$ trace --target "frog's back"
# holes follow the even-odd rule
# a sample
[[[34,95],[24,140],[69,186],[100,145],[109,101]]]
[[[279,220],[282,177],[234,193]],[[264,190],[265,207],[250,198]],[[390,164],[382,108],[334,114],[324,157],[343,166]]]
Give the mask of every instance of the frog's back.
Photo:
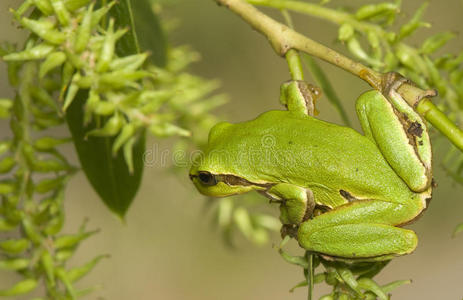
[[[393,171],[384,159],[374,143],[351,128],[340,126],[322,121],[314,118],[285,111],[269,111],[250,121],[236,124],[221,123],[211,130],[210,141],[210,148],[219,153],[222,158],[227,157],[227,168],[232,168],[234,173],[242,176],[252,182],[285,182],[311,188],[320,197],[334,198],[339,197],[341,189],[345,188],[352,196],[356,194],[369,195],[376,198],[390,194],[395,195],[407,189],[404,183]],[[337,201],[336,199],[324,199],[324,202]]]

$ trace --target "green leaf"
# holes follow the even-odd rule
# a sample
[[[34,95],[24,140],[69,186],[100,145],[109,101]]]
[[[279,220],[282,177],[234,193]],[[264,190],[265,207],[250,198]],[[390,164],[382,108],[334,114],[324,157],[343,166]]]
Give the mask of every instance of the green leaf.
[[[136,31],[142,51],[151,51],[150,59],[152,63],[160,67],[164,67],[167,62],[167,45],[166,38],[161,25],[159,18],[152,9],[150,0],[137,0],[133,2],[133,12]]]
[[[310,56],[306,54],[303,54],[303,59],[307,67],[311,73],[313,77],[317,83],[323,91],[330,102],[337,110],[341,117],[343,121],[346,125],[350,126],[350,121],[340,99],[338,97],[333,87],[323,71],[314,59]]]
[[[113,156],[112,149],[115,138],[111,137],[97,137],[89,136],[86,138],[87,133],[97,128],[94,121],[87,126],[83,126],[84,106],[88,93],[84,91],[80,91],[68,109],[66,114],[66,118],[82,168],[94,189],[109,209],[122,218],[123,218],[129,207],[139,187],[142,176],[143,168],[143,163],[142,159],[145,147],[145,139],[143,135],[138,139],[133,149],[134,170],[131,174],[122,152],[118,152],[117,156]]]

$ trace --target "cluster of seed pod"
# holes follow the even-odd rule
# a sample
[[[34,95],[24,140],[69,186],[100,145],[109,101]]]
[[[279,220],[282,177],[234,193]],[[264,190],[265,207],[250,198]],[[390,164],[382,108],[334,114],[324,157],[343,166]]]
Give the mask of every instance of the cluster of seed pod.
[[[96,232],[86,230],[84,225],[75,235],[64,235],[60,233],[65,219],[63,207],[64,191],[67,181],[77,169],[69,164],[59,149],[60,145],[72,141],[69,137],[59,138],[52,136],[65,121],[64,116],[80,90],[85,90],[88,94],[85,104],[84,118],[86,122],[101,123],[100,127],[90,131],[88,135],[116,138],[112,146],[113,154],[123,147],[125,152],[130,152],[135,140],[147,129],[156,136],[189,136],[191,132],[183,128],[204,129],[216,121],[208,112],[225,101],[220,95],[202,101],[218,84],[182,72],[185,66],[198,57],[186,48],[174,48],[169,54],[169,61],[165,69],[146,64],[148,54],[144,53],[121,57],[116,55],[117,42],[126,32],[127,28],[117,28],[113,19],[105,20],[115,1],[96,8],[93,0],[27,0],[16,10],[11,10],[14,17],[31,35],[22,50],[18,51],[10,45],[5,45],[0,51],[3,60],[8,63],[8,74],[11,85],[16,88],[16,99],[0,99],[0,117],[9,118],[12,137],[0,142],[0,172],[2,176],[0,183],[1,204],[0,209],[0,269],[18,272],[24,278],[13,286],[0,291],[0,296],[17,296],[33,292],[42,281],[46,289],[46,296],[36,299],[76,299],[92,290],[75,291],[74,283],[88,273],[105,255],[100,255],[81,267],[67,268],[66,263],[81,242]],[[204,142],[204,136],[199,135],[194,142]]]
[[[373,278],[391,261],[369,262],[350,262],[350,263],[329,259],[325,259],[321,256],[313,255],[312,262],[312,266],[314,270],[320,265],[323,265],[324,271],[314,274],[312,278],[308,278],[309,274],[308,269],[310,265],[308,256],[293,256],[289,254],[282,249],[289,239],[289,238],[283,240],[280,245],[279,252],[283,259],[289,263],[303,268],[306,279],[293,287],[290,291],[291,292],[298,288],[308,286],[309,280],[312,284],[325,283],[333,288],[332,292],[319,298],[321,300],[357,300],[361,299],[372,300],[378,299],[385,300],[390,300],[390,292],[402,285],[411,283],[411,280],[397,280],[380,286]]]

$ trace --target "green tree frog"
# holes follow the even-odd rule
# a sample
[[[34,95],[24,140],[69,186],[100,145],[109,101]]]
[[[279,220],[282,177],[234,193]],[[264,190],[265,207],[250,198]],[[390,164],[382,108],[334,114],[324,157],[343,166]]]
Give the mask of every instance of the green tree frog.
[[[357,261],[379,261],[410,253],[417,247],[417,235],[412,231],[401,227],[416,219],[426,208],[431,198],[432,183],[431,162],[432,158],[431,147],[426,125],[421,118],[396,90],[404,81],[395,79],[389,82],[382,92],[374,90],[362,94],[355,103],[364,136],[351,128],[332,124],[313,117],[313,102],[319,95],[318,89],[301,81],[290,81],[282,86],[281,101],[288,109],[284,111],[276,110],[265,112],[253,120],[235,124],[223,122],[216,125],[210,131],[207,149],[193,164],[189,176],[198,190],[204,195],[222,197],[256,190],[280,205],[280,218],[286,233],[294,237],[304,249],[335,259]]]

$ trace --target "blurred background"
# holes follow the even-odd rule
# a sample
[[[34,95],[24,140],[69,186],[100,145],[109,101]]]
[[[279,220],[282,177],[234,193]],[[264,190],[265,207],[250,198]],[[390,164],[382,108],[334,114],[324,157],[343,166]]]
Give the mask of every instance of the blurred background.
[[[94,271],[81,282],[80,287],[101,284],[101,290],[91,295],[87,299],[136,300],[161,299],[305,299],[306,289],[300,289],[291,294],[287,290],[303,279],[301,269],[284,262],[272,245],[280,242],[278,235],[273,236],[271,243],[257,247],[243,240],[237,240],[237,247],[231,249],[224,244],[219,232],[212,227],[211,216],[204,212],[205,200],[192,187],[186,175],[179,179],[173,175],[166,166],[155,165],[146,167],[142,186],[127,216],[125,225],[110,214],[88,184],[82,172],[75,176],[68,187],[66,204],[67,218],[65,232],[75,232],[85,217],[89,218],[89,228],[100,228],[101,232],[82,244],[71,264],[82,264],[98,254],[109,253],[112,258],[102,261]],[[164,8],[164,13],[178,21],[178,26],[169,38],[173,45],[188,44],[200,53],[203,59],[192,67],[192,72],[207,78],[218,78],[222,83],[221,91],[229,95],[231,101],[217,112],[231,122],[247,120],[266,110],[279,108],[279,85],[290,78],[285,61],[275,55],[266,40],[237,17],[211,0],[178,1]],[[447,177],[440,166],[443,154],[438,146],[434,154],[435,179],[438,184],[429,209],[419,221],[409,227],[417,232],[420,242],[416,251],[411,255],[396,259],[376,278],[380,284],[399,279],[413,279],[413,283],[399,288],[393,294],[395,299],[461,299],[463,295],[461,280],[463,272],[463,233],[452,240],[451,233],[456,225],[463,221],[463,189]],[[437,31],[450,30],[461,34],[463,26],[461,19],[463,1],[445,1],[431,1],[425,19],[433,24],[433,29],[421,29],[416,38],[417,42]],[[342,100],[356,129],[361,130],[354,113],[355,98],[368,88],[364,83],[345,72],[322,63]],[[312,18],[294,16],[296,28],[313,39],[343,51],[342,45],[333,44],[338,30],[332,24]],[[12,22],[7,8],[16,7],[19,1],[1,0],[0,5],[0,41],[22,42],[26,36]],[[340,117],[323,97],[318,104],[321,119],[341,124]],[[12,93],[8,86],[5,66],[0,63],[0,96],[11,97]],[[151,139],[147,144],[148,149],[156,149],[159,153],[170,148],[170,142]],[[408,0],[403,3],[404,18],[409,17],[423,1]],[[443,50],[456,53],[462,50],[463,41],[460,35]],[[0,274],[0,289],[18,279]],[[367,1],[338,1],[334,4],[358,6]],[[316,286],[315,296],[320,296],[330,290],[324,286]],[[1,138],[8,134],[8,124],[1,123]],[[69,147],[69,154],[74,162],[73,149]],[[297,254],[301,251],[293,248],[293,253]],[[272,11],[271,16],[280,17]]]

